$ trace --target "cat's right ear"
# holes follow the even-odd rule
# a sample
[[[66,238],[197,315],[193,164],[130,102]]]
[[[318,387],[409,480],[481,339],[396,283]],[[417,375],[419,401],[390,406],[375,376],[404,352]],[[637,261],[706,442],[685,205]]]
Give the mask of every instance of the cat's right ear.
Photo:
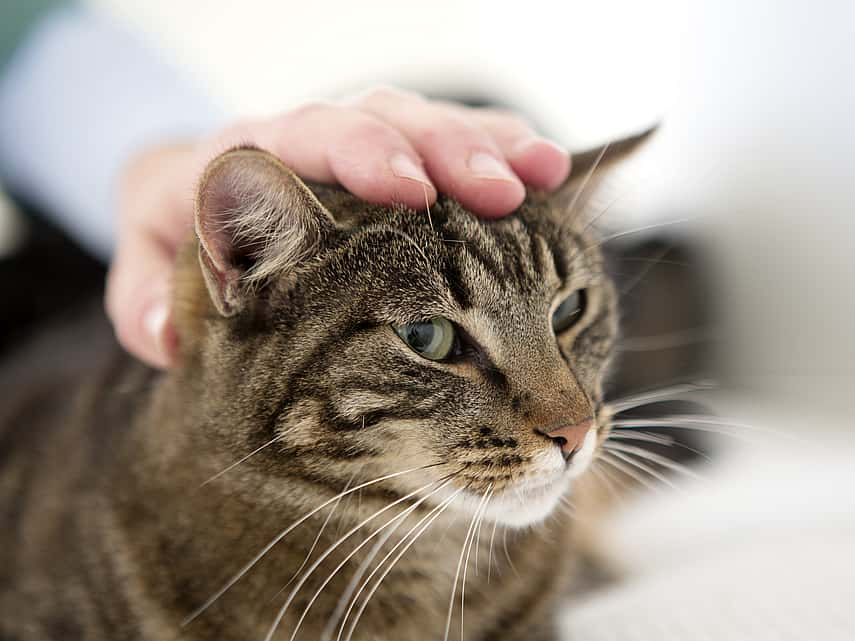
[[[242,310],[252,296],[275,276],[296,268],[315,253],[326,237],[334,233],[336,227],[333,218],[307,186],[273,155],[259,149],[246,147],[234,149],[219,156],[209,164],[201,180],[196,199],[195,228],[199,241],[199,258],[206,285],[215,307],[223,316],[233,316]]]

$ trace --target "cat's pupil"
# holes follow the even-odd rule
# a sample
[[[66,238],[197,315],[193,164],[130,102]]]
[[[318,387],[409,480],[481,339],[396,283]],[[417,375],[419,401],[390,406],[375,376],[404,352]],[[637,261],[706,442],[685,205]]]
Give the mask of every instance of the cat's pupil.
[[[556,334],[567,329],[576,323],[582,317],[585,307],[585,294],[584,290],[576,290],[565,299],[556,309],[553,314],[552,321],[553,329]]]
[[[410,348],[421,356],[431,360],[442,360],[448,357],[453,353],[456,342],[456,334],[454,325],[447,319],[442,317],[435,317],[428,321],[394,326],[395,331]]]
[[[423,352],[427,350],[434,340],[437,333],[435,325],[427,323],[421,323],[408,326],[405,333],[405,340],[415,351]]]

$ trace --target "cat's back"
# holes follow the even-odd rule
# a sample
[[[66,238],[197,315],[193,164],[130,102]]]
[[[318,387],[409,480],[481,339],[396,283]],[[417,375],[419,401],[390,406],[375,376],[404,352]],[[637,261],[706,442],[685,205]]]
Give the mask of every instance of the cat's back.
[[[151,373],[124,356],[99,305],[93,302],[70,320],[52,326],[0,362],[0,388],[4,400],[0,404],[0,542],[0,613],[4,613],[0,629],[2,639],[57,638],[78,639],[76,617],[65,617],[60,603],[80,605],[82,595],[91,588],[84,581],[97,561],[87,557],[97,506],[90,505],[98,496],[94,489],[107,478],[111,455],[128,425],[135,398]],[[43,622],[46,627],[39,632],[17,630],[13,622],[24,610],[29,620]],[[31,616],[41,609],[46,616]]]

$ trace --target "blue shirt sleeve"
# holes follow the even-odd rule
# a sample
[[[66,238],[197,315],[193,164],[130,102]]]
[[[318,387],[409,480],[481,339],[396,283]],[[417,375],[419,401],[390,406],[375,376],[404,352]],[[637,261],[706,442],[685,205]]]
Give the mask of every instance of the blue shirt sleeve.
[[[0,79],[0,179],[10,190],[40,208],[93,254],[108,260],[114,247],[117,179],[126,161],[138,148],[164,141],[191,138],[221,125],[225,118],[206,93],[198,89],[133,33],[109,17],[84,7],[72,6],[52,10],[35,24],[3,69]]]

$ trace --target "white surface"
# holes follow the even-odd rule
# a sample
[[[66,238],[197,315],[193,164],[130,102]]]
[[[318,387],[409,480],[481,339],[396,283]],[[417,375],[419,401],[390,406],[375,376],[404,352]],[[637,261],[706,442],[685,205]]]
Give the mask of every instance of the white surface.
[[[761,433],[726,453],[716,464],[702,470],[706,480],[680,483],[680,490],[649,494],[620,515],[612,527],[613,546],[627,569],[627,580],[569,607],[564,619],[568,639],[591,641],[706,639],[718,641],[850,641],[855,638],[855,470],[851,455],[855,441],[850,431],[848,436],[797,439]]]

